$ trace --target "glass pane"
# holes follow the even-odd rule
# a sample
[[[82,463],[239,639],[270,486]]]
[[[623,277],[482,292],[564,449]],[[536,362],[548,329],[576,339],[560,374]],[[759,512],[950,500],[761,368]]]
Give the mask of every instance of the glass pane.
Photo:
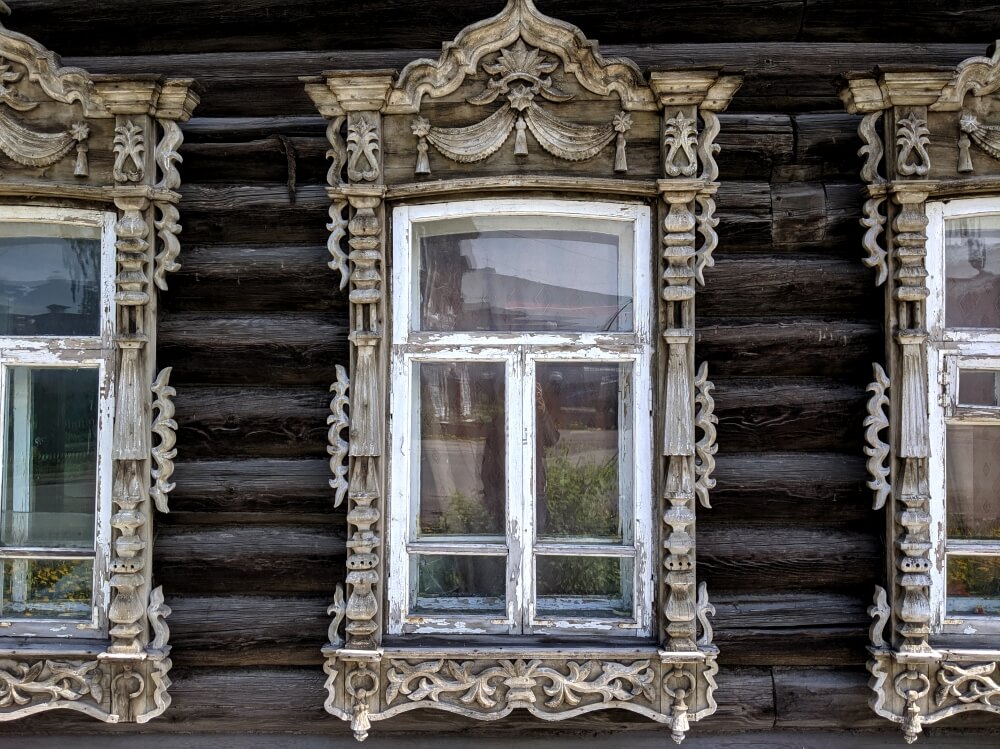
[[[100,256],[101,234],[99,228],[56,223],[42,224],[19,223],[0,224],[0,335],[15,336],[58,335],[98,335],[100,323]]]
[[[956,539],[1000,539],[1000,472],[1000,426],[949,424],[947,428],[947,519],[948,537]]]
[[[949,615],[963,616],[976,615],[995,616],[1000,615],[1000,557],[948,555],[947,568],[947,611]]]
[[[1000,406],[1000,371],[990,371],[960,370],[959,377],[959,403],[963,405],[993,407]]]
[[[556,615],[576,617],[622,618],[632,616],[632,600],[633,560],[629,558],[576,556],[540,556],[536,556],[537,591],[536,612],[541,615]]]
[[[504,614],[506,591],[506,558],[501,556],[437,555],[419,554],[411,557],[411,574],[415,582],[415,601],[412,608],[413,612],[428,611],[441,611],[471,613],[482,612]]]
[[[0,508],[0,545],[7,547],[52,547],[93,549],[95,526],[99,371],[95,369],[40,369],[13,367],[8,369],[4,415],[5,427],[2,501]]]
[[[1000,214],[947,220],[945,224],[946,286],[945,322],[947,327],[1000,328]]]
[[[423,363],[416,364],[419,393],[419,434],[415,436],[415,451],[419,456],[418,491],[413,491],[418,537],[450,535],[505,536],[505,375],[503,362],[471,363],[467,362]]]
[[[538,536],[544,538],[575,538],[631,542],[632,488],[631,432],[622,421],[629,408],[623,403],[629,392],[631,365],[623,363],[539,362],[536,366],[536,512]]]
[[[88,620],[92,617],[91,600],[93,573],[93,562],[89,560],[71,560],[5,559],[2,565],[2,616],[6,619],[67,619]]]
[[[633,230],[631,222],[576,217],[480,216],[416,223],[414,229],[420,296],[415,324],[424,331],[507,331],[620,332],[632,330],[632,274]]]

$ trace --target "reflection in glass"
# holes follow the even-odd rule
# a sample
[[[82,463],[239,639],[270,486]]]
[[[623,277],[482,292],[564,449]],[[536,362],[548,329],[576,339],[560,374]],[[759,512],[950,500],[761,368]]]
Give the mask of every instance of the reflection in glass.
[[[415,324],[423,331],[508,331],[621,332],[632,330],[632,223],[583,217],[475,216],[414,224],[416,262],[420,288],[419,311]]]
[[[959,375],[959,403],[963,405],[993,407],[1000,406],[1000,371],[982,371],[961,369]]]
[[[631,585],[633,574],[633,562],[632,558],[537,555],[536,560],[537,590],[536,613],[547,615],[626,618],[632,615]]]
[[[506,556],[439,555],[421,554],[411,556],[411,576],[415,581],[415,600],[412,607],[412,611],[442,611],[472,613],[480,612],[501,613],[505,612],[506,576]]]
[[[505,375],[503,362],[420,362],[415,365],[419,390],[419,434],[415,436],[415,450],[419,455],[418,491],[413,492],[418,537],[449,535],[505,536]]]
[[[1000,539],[1000,436],[1000,426],[948,424],[947,430],[947,532],[950,539]]]
[[[961,556],[949,553],[947,563],[947,614],[959,616],[1000,616],[1000,557],[980,556]]]
[[[945,327],[1000,328],[1000,215],[986,215],[945,220],[946,283]]]
[[[8,371],[4,409],[3,482],[0,510],[0,544],[5,547],[47,547],[93,549],[96,497],[97,442],[99,371],[95,369],[54,369],[11,367]]]
[[[38,224],[17,222],[0,224],[0,336],[71,335],[98,335],[100,326],[100,257],[101,233],[99,228],[59,223]]]
[[[93,570],[93,562],[89,560],[59,559],[4,559],[2,565],[2,601],[0,605],[0,616],[6,619],[63,619],[90,620],[92,613],[91,607]]]
[[[618,542],[630,534],[632,462],[622,455],[631,451],[631,432],[621,433],[621,410],[630,376],[630,365],[623,363],[537,362],[536,367],[536,517],[539,538],[571,538]]]

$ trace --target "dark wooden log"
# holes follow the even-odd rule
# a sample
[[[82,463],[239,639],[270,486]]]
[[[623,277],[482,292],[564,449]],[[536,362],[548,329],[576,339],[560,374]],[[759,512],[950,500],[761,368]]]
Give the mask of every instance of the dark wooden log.
[[[221,143],[236,143],[270,138],[274,135],[282,135],[287,137],[324,138],[328,120],[318,114],[290,116],[258,117],[245,116],[239,117],[206,117],[196,110],[196,116],[181,126],[185,139],[185,147],[196,144]]]
[[[164,304],[170,311],[271,312],[291,309],[316,312],[332,309],[346,309],[346,292],[339,289],[340,276],[325,268],[330,256],[325,245],[270,245],[256,246],[210,245],[185,245],[181,259],[181,270],[171,276],[169,292],[164,296]]]
[[[779,668],[773,668],[776,711],[775,726],[781,728],[810,729],[838,727],[846,725],[859,729],[884,727],[884,719],[876,715],[866,703],[870,691],[867,685],[868,675],[864,669],[800,668]]]
[[[382,47],[437,47],[467,25],[501,10],[501,0],[459,9],[440,0],[415,6],[398,0],[380,0],[349,9],[315,0],[297,0],[276,6],[271,0],[205,0],[185,4],[183,14],[166,0],[121,0],[113,10],[97,2],[68,9],[54,0],[20,0],[15,27],[71,54],[90,54],[90,48],[82,40],[88,38],[111,54],[214,50],[347,49]],[[805,6],[792,0],[744,0],[722,4],[687,4],[674,0],[644,0],[628,6],[620,0],[605,0],[582,7],[571,0],[550,0],[542,6],[545,13],[580,26],[586,34],[608,44],[653,44],[673,37],[687,42],[834,41],[878,42],[949,41],[989,43],[989,29],[1000,25],[1000,17],[992,7],[957,8],[945,13],[931,0],[906,4],[899,0],[873,7],[856,0],[842,3],[812,2]],[[112,33],[121,16],[132,18],[136,28],[128,35]]]
[[[182,187],[183,237],[186,242],[205,244],[223,242],[235,244],[258,244],[277,237],[282,244],[325,244],[328,234],[327,229],[329,200],[323,187],[314,185],[301,185],[293,196],[285,183],[261,186],[233,185],[186,185]]]
[[[743,180],[759,180],[770,181],[776,168],[792,161],[795,155],[795,137],[792,119],[785,114],[736,114],[724,113],[719,116],[721,129],[717,141],[725,155],[719,159],[720,181]]]
[[[802,171],[787,175],[796,179],[851,181],[856,178],[862,162],[856,151],[862,146],[856,131],[861,117],[854,115],[835,113],[800,114],[792,117],[795,134],[794,165],[801,167]]]
[[[645,69],[667,69],[686,66],[726,66],[747,76],[731,108],[733,112],[772,112],[844,111],[833,82],[838,75],[848,70],[869,70],[888,61],[901,65],[921,66],[953,66],[968,57],[983,54],[986,42],[958,44],[810,43],[704,43],[664,44],[660,38],[645,46],[605,44],[602,50],[605,55],[629,57]],[[97,73],[158,73],[197,78],[204,88],[198,117],[284,117],[297,114],[315,116],[315,109],[306,96],[297,76],[314,75],[329,69],[401,68],[417,57],[438,57],[441,43],[451,37],[443,32],[428,48],[364,50],[331,47],[334,52],[265,52],[267,37],[246,37],[249,51],[126,57],[76,57],[65,61]],[[88,43],[85,53],[102,48]],[[114,52],[111,46],[101,51]],[[936,31],[941,24],[930,25]]]
[[[715,381],[716,414],[718,418],[718,441],[720,452],[763,452],[776,449],[784,449],[819,452],[839,450],[861,454],[863,433],[860,427],[865,415],[866,392],[860,387],[827,380],[811,380],[787,378],[771,378],[760,380],[741,379]]]
[[[330,470],[327,460],[309,459],[284,460],[272,459],[257,459],[233,461],[191,461],[182,453],[176,465],[174,476],[176,487],[170,496],[170,514],[161,518],[159,523],[184,524],[288,523],[330,523],[334,496],[329,486]]]
[[[178,440],[189,453],[203,459],[215,459],[231,457],[277,458],[286,457],[321,457],[326,455],[327,435],[326,417],[329,413],[330,395],[321,387],[306,389],[259,387],[231,388],[192,388],[180,388],[175,399],[179,427]]]
[[[259,385],[263,382],[276,386],[327,386],[336,379],[335,364],[347,364],[347,320],[324,315],[281,313],[253,313],[243,314],[221,313],[179,314],[164,316],[159,328],[158,343],[158,361],[161,366],[174,366],[172,384],[186,386],[196,383],[240,385]]]
[[[201,667],[218,666],[319,666],[324,661],[319,648],[326,639],[330,617],[325,613],[331,600],[319,598],[284,596],[228,596],[170,597],[167,602],[172,610],[170,620],[173,660],[176,666],[192,665]]]
[[[254,594],[272,592],[283,594],[309,593],[332,598],[335,584],[344,574],[345,539],[330,527],[268,526],[234,526],[206,528],[170,526],[159,529],[154,549],[154,566],[157,582],[174,595],[187,593]]]
[[[703,516],[698,521],[698,565],[701,577],[707,581],[710,590],[725,594],[788,591],[830,591],[871,590],[879,576],[884,553],[882,545],[870,534],[835,525],[827,518],[819,518],[812,527],[776,526],[759,522],[737,524],[717,523]]]
[[[706,285],[697,289],[698,316],[748,317],[799,314],[881,319],[883,295],[875,289],[871,273],[854,257],[832,256],[828,254],[786,253],[775,254],[727,252],[734,248],[728,247],[717,255],[715,267],[706,271]]]
[[[293,193],[299,184],[325,182],[328,166],[325,162],[325,153],[329,147],[323,134],[315,137],[289,137],[275,132],[257,140],[244,142],[200,143],[187,144],[183,147],[184,167],[184,180],[189,183],[207,182],[272,181],[285,181]]]
[[[712,510],[706,519],[714,522],[739,523],[754,520],[771,522],[776,526],[805,524],[816,519],[818,515],[835,518],[842,523],[861,523],[873,530],[878,527],[870,509],[871,495],[865,484],[868,477],[862,455],[769,452],[765,453],[722,454],[718,457],[715,477],[718,483],[711,493]]]
[[[772,318],[717,318],[699,317],[697,329],[697,358],[708,362],[712,378],[773,375],[776,371],[789,376],[815,376],[846,377],[858,382],[871,375],[871,362],[879,360],[882,341],[880,326],[871,323],[806,317]]]

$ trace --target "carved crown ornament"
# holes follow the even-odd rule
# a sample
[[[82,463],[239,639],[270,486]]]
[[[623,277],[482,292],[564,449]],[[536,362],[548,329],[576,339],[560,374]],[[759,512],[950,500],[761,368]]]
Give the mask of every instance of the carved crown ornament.
[[[952,198],[1000,195],[1000,51],[990,57],[973,57],[951,70],[880,70],[873,73],[850,73],[843,77],[840,94],[850,112],[862,115],[859,130],[867,197],[863,210],[865,265],[876,270],[875,283],[885,287],[886,354],[884,363],[875,363],[864,427],[867,462],[874,509],[886,509],[887,586],[876,588],[870,635],[871,706],[876,713],[900,725],[907,743],[915,741],[925,726],[964,711],[1000,712],[1000,682],[997,678],[1000,646],[948,633],[934,623],[934,600],[943,600],[944,537],[935,519],[930,478],[931,460],[941,460],[941,444],[932,444],[931,413],[940,395],[927,387],[935,343],[930,334],[935,324],[927,310],[936,271],[927,266],[929,203]]]
[[[344,581],[330,607],[329,641],[324,648],[328,713],[349,722],[356,738],[363,741],[374,723],[413,709],[436,709],[490,721],[522,709],[546,720],[563,720],[600,709],[623,709],[667,725],[674,741],[682,741],[691,724],[715,712],[717,657],[709,616],[714,613],[705,585],[696,580],[694,528],[696,506],[709,507],[716,443],[713,387],[705,365],[694,371],[694,299],[717,245],[715,209],[719,120],[742,79],[706,69],[653,72],[647,79],[632,61],[602,57],[597,44],[572,25],[542,15],[531,0],[510,0],[497,15],[467,27],[443,47],[439,59],[416,59],[402,70],[334,71],[304,79],[306,91],[328,122],[329,263],[350,301],[351,367],[338,367],[328,418],[332,506],[346,505],[348,552]],[[388,608],[387,483],[387,321],[392,300],[385,295],[386,253],[393,201],[504,193],[550,195],[554,192],[611,200],[658,202],[661,216],[656,233],[662,265],[656,296],[660,299],[658,339],[667,367],[655,387],[664,416],[659,434],[653,547],[661,550],[656,580],[654,637],[617,644],[568,639],[555,646],[529,642],[514,648],[500,635],[462,649],[427,636],[419,644],[397,635],[387,639]]]
[[[156,324],[154,294],[167,288],[166,273],[178,270],[179,243],[180,127],[200,100],[191,80],[150,76],[124,77],[92,76],[78,68],[63,67],[58,57],[31,39],[0,26],[0,196],[6,204],[28,203],[62,208],[97,207],[114,217],[115,267],[106,270],[114,273],[113,353],[114,409],[111,449],[112,479],[109,544],[93,585],[110,588],[105,638],[23,641],[6,645],[0,668],[0,722],[54,709],[72,709],[106,722],[145,722],[163,713],[170,703],[170,645],[163,591],[150,585],[154,506],[167,513],[175,446],[175,423],[168,367],[157,374],[152,339]],[[9,14],[9,8],[0,1],[0,13]]]

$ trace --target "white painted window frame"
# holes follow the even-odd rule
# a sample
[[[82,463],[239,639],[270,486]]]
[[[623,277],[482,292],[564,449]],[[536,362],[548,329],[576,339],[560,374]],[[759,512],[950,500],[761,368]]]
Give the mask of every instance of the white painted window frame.
[[[388,633],[610,634],[620,636],[650,637],[653,633],[654,559],[652,387],[652,322],[654,286],[652,275],[652,230],[650,208],[644,204],[562,200],[484,199],[396,207],[393,212],[391,297],[392,335],[389,435],[391,450],[388,490]],[[480,215],[513,215],[611,219],[631,223],[633,238],[633,331],[626,333],[410,333],[417,291],[412,282],[411,226],[416,222]],[[625,361],[632,365],[632,418],[629,426],[634,438],[633,483],[633,545],[626,555],[622,545],[614,546],[615,556],[634,556],[633,585],[633,616],[628,619],[541,618],[535,615],[534,582],[534,555],[526,550],[558,551],[559,543],[535,544],[533,522],[534,476],[534,361]],[[506,617],[413,614],[409,611],[411,514],[409,497],[412,478],[411,441],[417,399],[413,390],[414,362],[436,360],[504,363],[506,383],[505,391],[508,518],[506,544],[457,548],[447,543],[420,541],[420,549],[481,554],[484,549],[508,556]],[[611,547],[570,544],[573,553],[606,554]]]
[[[1000,214],[1000,198],[971,198],[929,203],[927,207],[928,331],[928,354],[929,432],[931,447],[929,466],[932,553],[930,598],[932,632],[944,634],[986,635],[1000,634],[1000,616],[948,616],[947,611],[947,556],[961,552],[987,556],[1000,556],[1000,541],[993,543],[948,541],[947,530],[946,455],[946,426],[950,423],[990,423],[1000,425],[1000,409],[960,407],[958,403],[958,377],[960,369],[1000,369],[1000,329],[946,329],[945,324],[945,223],[947,219]]]
[[[78,549],[7,549],[0,546],[0,560],[8,558],[93,559],[93,594],[90,620],[34,618],[30,620],[0,619],[0,636],[67,639],[74,638],[106,638],[108,634],[108,608],[111,593],[109,569],[112,503],[112,452],[114,409],[115,323],[115,213],[104,211],[46,207],[0,206],[0,223],[58,223],[98,228],[101,234],[100,277],[101,298],[99,334],[94,336],[0,336],[0,435],[4,435],[7,373],[10,367],[27,366],[47,368],[93,368],[98,370],[100,387],[98,399],[98,455],[94,541],[94,552],[82,552]],[[4,480],[4,461],[0,459],[0,487]]]

